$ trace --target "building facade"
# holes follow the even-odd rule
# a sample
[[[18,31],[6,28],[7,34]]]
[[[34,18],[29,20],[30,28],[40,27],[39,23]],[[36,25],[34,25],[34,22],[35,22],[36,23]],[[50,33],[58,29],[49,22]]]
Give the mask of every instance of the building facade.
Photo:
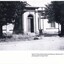
[[[44,14],[46,12],[43,12],[45,10],[45,8],[43,7],[37,7],[27,6],[26,9],[26,11],[23,15],[23,23],[24,33],[33,33],[37,34],[42,33],[44,34],[45,33],[58,34],[58,33],[61,29],[60,30],[61,26],[62,25],[58,25],[60,24],[54,22],[50,23],[48,23],[48,19],[44,18]],[[44,13],[42,14],[42,12]]]
[[[49,34],[50,33],[50,34],[58,34],[59,31],[61,30],[60,28],[61,28],[61,25],[58,24],[59,24],[54,22],[53,23],[48,23],[48,19],[44,18],[44,13],[45,13],[44,10],[46,9],[44,7],[34,7],[29,5],[28,6],[27,5],[24,11],[26,12],[23,14],[23,32],[24,32],[24,34],[27,34],[28,33],[28,34],[31,34],[34,33],[34,34],[38,34],[41,33],[41,34],[48,33]],[[8,33],[9,32],[13,33],[13,28],[15,27],[13,26],[11,29],[8,26],[9,30],[7,29],[6,30],[8,30],[8,31],[6,31]],[[2,29],[5,30],[5,28]],[[43,13],[42,13],[43,12]],[[9,26],[9,25],[8,25]],[[7,27],[7,26],[6,26]],[[4,31],[5,32],[5,31]]]

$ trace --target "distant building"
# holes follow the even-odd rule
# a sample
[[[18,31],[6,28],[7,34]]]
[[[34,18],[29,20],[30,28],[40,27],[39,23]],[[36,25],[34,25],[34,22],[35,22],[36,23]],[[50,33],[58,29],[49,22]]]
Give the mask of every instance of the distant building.
[[[53,23],[48,23],[48,18],[47,20],[44,16],[45,11],[44,13],[45,8],[43,7],[34,7],[28,4],[25,9],[24,11],[26,12],[23,14],[23,28],[24,32],[23,30],[24,34],[25,34],[29,33],[27,34],[34,33],[35,34],[44,33],[42,34],[47,33],[58,34],[58,31],[60,31],[60,27],[61,27],[58,23],[52,22]],[[10,30],[13,31],[13,29],[9,29],[8,31],[10,32]],[[42,14],[42,12],[43,12],[43,13]],[[4,31],[4,28],[3,29]],[[11,31],[11,33],[12,33],[12,32]]]

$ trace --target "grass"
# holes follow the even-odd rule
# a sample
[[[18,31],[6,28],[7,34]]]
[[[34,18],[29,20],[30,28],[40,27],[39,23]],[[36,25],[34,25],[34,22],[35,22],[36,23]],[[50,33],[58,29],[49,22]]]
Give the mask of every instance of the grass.
[[[0,39],[0,42],[8,42],[11,41],[9,42],[16,41],[23,41],[30,40],[34,40],[34,37],[36,36],[28,35],[17,34],[13,34],[11,35],[7,35],[3,38]]]
[[[21,35],[23,34],[6,34],[8,35],[4,34],[5,36],[5,37],[0,39],[0,42],[7,42],[11,41],[9,42],[16,41],[24,41],[37,40],[42,39],[42,36],[47,37],[59,36],[57,35],[59,34],[49,34],[45,33],[42,35],[35,35],[25,34]]]

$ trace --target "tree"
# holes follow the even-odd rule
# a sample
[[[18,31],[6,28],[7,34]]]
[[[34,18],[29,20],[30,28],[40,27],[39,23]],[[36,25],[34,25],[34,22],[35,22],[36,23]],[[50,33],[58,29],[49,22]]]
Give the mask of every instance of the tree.
[[[0,38],[3,37],[2,26],[7,24],[8,23],[12,23],[13,18],[14,20],[15,9],[15,5],[13,1],[0,1]]]
[[[14,29],[14,33],[18,34],[21,33],[23,34],[23,19],[22,21],[23,17],[23,13],[26,12],[24,10],[27,3],[28,2],[24,2],[20,1],[21,2],[18,2],[14,5],[16,5],[15,18]]]
[[[53,5],[51,4],[47,4],[49,5],[46,5],[45,9],[45,13],[46,19],[47,17],[49,21],[48,22],[50,23],[54,21],[55,21],[54,16],[55,12],[54,14]]]
[[[64,35],[64,1],[52,1],[51,4],[47,5],[46,6],[46,11],[45,9],[46,14],[45,12],[47,18],[49,19],[49,22],[56,22],[60,24],[61,24],[61,35]]]
[[[14,31],[16,34],[18,30],[18,33],[22,32],[23,30],[22,17],[23,12],[24,14],[24,10],[26,3],[27,2],[17,1],[0,1],[0,38],[3,37],[2,26],[7,24],[8,23],[13,23],[12,20],[15,20],[14,27]]]

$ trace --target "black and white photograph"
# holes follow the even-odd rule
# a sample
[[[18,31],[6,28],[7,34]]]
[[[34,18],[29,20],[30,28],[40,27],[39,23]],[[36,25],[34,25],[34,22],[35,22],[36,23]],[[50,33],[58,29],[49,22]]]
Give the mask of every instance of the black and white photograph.
[[[62,1],[56,0],[58,1],[52,0],[1,0],[0,3],[0,64],[64,64],[64,59],[63,61],[64,57],[64,1]]]
[[[44,50],[64,50],[64,1],[53,1],[45,2],[47,1],[38,2],[39,0],[38,1],[30,3],[29,1],[0,1],[0,50],[22,50],[20,51],[25,50],[39,50],[43,51]],[[41,4],[38,4],[39,3]]]

